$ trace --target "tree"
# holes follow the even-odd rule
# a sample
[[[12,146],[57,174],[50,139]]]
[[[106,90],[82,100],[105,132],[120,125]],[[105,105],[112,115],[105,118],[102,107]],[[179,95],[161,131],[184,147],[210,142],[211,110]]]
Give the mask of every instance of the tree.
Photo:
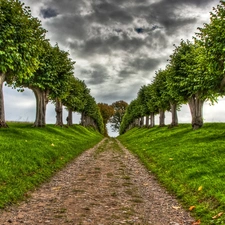
[[[180,105],[180,99],[174,92],[171,94],[169,87],[170,76],[173,76],[170,65],[167,65],[165,69],[156,71],[156,75],[154,79],[153,84],[154,89],[153,96],[155,96],[155,103],[159,108],[159,113],[161,113],[160,118],[160,125],[163,126],[164,124],[164,112],[166,111],[170,111],[172,115],[172,120],[170,126],[171,127],[177,126],[178,122],[177,109],[179,109]]]
[[[43,49],[41,44],[45,38],[46,31],[41,27],[41,22],[36,18],[32,17],[29,7],[25,7],[20,1],[16,0],[1,0],[0,5],[0,50],[0,117],[1,123],[5,123],[4,101],[3,92],[3,84],[5,80],[9,86],[17,87],[17,82],[22,80],[27,79],[36,71],[39,66],[39,56]]]
[[[122,100],[118,101],[117,101],[113,103],[112,103],[111,107],[112,106],[114,110],[114,114],[110,120],[111,124],[112,122],[111,126],[114,132],[115,131],[119,131],[120,125],[122,121],[122,119],[125,113],[126,109],[128,105],[129,104]]]
[[[107,128],[106,125],[110,119],[114,114],[114,110],[113,107],[105,103],[98,103],[98,106],[102,116],[104,125],[104,135],[107,136],[108,136]]]
[[[46,106],[49,100],[55,101],[56,103],[57,120],[56,124],[62,125],[62,108],[61,99],[68,95],[69,83],[70,79],[73,74],[73,66],[74,62],[68,57],[68,53],[63,51],[59,49],[58,44],[53,47],[46,41],[42,43],[46,51],[42,53],[40,57],[40,65],[38,69],[31,78],[26,80],[22,81],[22,85],[29,88],[34,92],[36,99],[36,117],[33,127],[42,127],[46,125]]]
[[[183,102],[179,95],[175,92],[171,91],[172,89],[170,87],[170,81],[171,75],[173,78],[173,70],[171,68],[171,64],[167,65],[164,71],[165,72],[166,82],[166,87],[167,93],[169,97],[170,108],[171,116],[171,122],[170,127],[178,126],[178,120],[177,109],[178,111],[180,107]]]
[[[72,117],[72,112],[79,112],[81,113],[84,109],[87,102],[87,100],[86,96],[89,95],[90,91],[87,87],[85,83],[77,78],[76,78],[72,76],[70,79],[69,84],[69,89],[67,97],[62,99],[63,106],[64,105],[65,105],[68,111],[67,125],[70,126],[73,124]]]
[[[147,88],[147,86],[145,85],[143,86],[142,86],[138,92],[137,96],[137,100],[139,103],[141,107],[141,112],[142,116],[141,114],[142,118],[144,115],[146,118],[146,127],[149,127],[149,117],[150,113],[147,106],[148,98],[146,94]]]
[[[73,79],[74,67],[75,62],[70,58],[69,57],[69,53],[59,49],[57,45],[54,47],[55,53],[57,56],[55,60],[56,74],[56,79],[53,80],[53,85],[51,89],[50,90],[49,96],[52,101],[55,102],[56,120],[56,125],[58,125],[62,126],[63,124],[63,118],[62,111],[63,113],[62,104],[62,99],[68,98],[72,98],[72,96],[70,96],[70,90],[71,86],[70,85],[71,79]]]
[[[215,99],[216,94],[214,90],[214,82],[212,82],[212,78],[207,69],[208,60],[207,57],[206,50],[204,47],[200,46],[198,42],[192,43],[189,41],[186,42],[182,40],[179,46],[176,47],[173,54],[170,59],[171,67],[171,75],[168,80],[168,84],[171,94],[175,96],[179,96],[180,102],[188,102],[190,109],[192,117],[192,125],[193,129],[197,129],[203,126],[203,105],[204,101],[209,100],[213,102]]]
[[[155,93],[155,89],[152,83],[148,85],[147,86],[145,92],[145,97],[147,100],[146,104],[149,112],[150,114],[150,125],[148,126],[153,127],[155,126],[155,115],[159,113],[159,107],[158,107],[156,99],[154,97]]]
[[[87,102],[86,103],[83,111],[82,112],[81,124],[84,126],[92,126],[96,128],[102,134],[104,134],[104,126],[103,119],[101,115],[101,113],[98,106],[97,105],[95,99],[89,94],[87,94],[86,97]]]
[[[126,107],[126,110],[124,115],[122,119],[122,121],[120,125],[119,132],[121,134],[125,133],[127,130],[131,129],[136,126],[137,126],[137,121],[136,121],[140,116],[140,107],[141,107],[139,103],[138,99],[133,99],[130,104]]]
[[[164,126],[165,124],[165,111],[169,110],[170,106],[170,102],[169,101],[170,97],[167,91],[166,76],[166,75],[165,71],[161,70],[157,70],[159,71],[156,71],[156,75],[152,83],[152,87],[151,88],[153,89],[152,93],[151,98],[153,98],[155,104],[159,110],[159,126]]]

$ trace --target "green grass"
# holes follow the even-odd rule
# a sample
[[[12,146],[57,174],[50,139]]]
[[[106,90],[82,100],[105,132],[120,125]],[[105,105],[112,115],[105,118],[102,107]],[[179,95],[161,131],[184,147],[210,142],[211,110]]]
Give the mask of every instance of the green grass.
[[[200,219],[202,224],[225,224],[225,123],[215,123],[213,124],[205,124],[204,127],[198,130],[192,130],[190,125],[186,124],[170,129],[166,127],[161,128],[157,127],[149,129],[143,128],[135,128],[120,136],[118,138],[128,149],[136,154],[149,170],[155,173],[161,184],[166,187],[169,191],[177,196],[187,210],[192,206],[196,207],[191,211],[196,220]],[[221,212],[224,212],[222,216],[216,219],[211,218]]]
[[[101,140],[104,137],[91,128],[88,129],[78,125],[75,125],[69,128],[63,127],[59,127],[52,125],[48,125],[44,128],[32,128],[30,123],[8,123],[10,128],[4,128],[0,129],[0,208],[7,206],[20,200],[27,196],[27,192],[33,189],[52,176],[57,171],[66,165],[70,161],[87,149],[93,146]]]

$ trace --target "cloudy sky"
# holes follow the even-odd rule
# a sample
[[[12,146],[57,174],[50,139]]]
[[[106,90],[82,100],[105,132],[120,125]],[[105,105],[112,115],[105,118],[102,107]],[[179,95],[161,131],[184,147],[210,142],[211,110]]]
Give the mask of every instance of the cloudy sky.
[[[119,100],[123,100],[129,102],[136,97],[138,91],[142,85],[150,83],[156,70],[164,68],[170,55],[173,50],[173,44],[179,44],[181,39],[191,39],[197,31],[197,27],[202,27],[204,23],[209,23],[209,12],[212,11],[212,7],[218,4],[220,0],[21,0],[27,5],[31,7],[33,15],[41,20],[44,28],[48,30],[47,36],[53,45],[57,42],[62,49],[69,50],[72,58],[76,61],[75,70],[75,76],[84,81],[91,90],[91,94],[95,98],[97,102],[111,103]],[[34,121],[35,100],[32,92],[26,91],[22,94],[5,87],[6,119],[11,120],[23,120]],[[225,121],[225,117],[218,118],[218,112],[225,115],[225,108],[221,99],[217,105],[213,107],[206,103],[204,109],[205,113],[204,117],[206,121]],[[180,122],[190,122],[190,115],[188,107],[184,106],[179,114]],[[47,112],[47,123],[55,123],[54,108],[50,105]],[[168,121],[170,121],[169,115],[167,115]]]

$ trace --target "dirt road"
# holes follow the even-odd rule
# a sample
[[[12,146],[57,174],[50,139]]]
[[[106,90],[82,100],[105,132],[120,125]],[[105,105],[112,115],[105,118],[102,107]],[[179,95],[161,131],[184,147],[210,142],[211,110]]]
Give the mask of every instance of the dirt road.
[[[131,154],[115,139],[108,139],[106,138],[93,148],[85,152],[72,162],[68,166],[58,173],[47,183],[43,184],[40,188],[33,192],[28,200],[10,208],[0,213],[0,225],[7,224],[27,224],[31,225],[36,224],[43,224],[60,225],[64,224],[85,225],[115,225],[119,224],[162,225],[188,225],[192,224],[193,220],[182,208],[175,199],[166,192],[157,182],[153,175],[145,169],[135,157]]]

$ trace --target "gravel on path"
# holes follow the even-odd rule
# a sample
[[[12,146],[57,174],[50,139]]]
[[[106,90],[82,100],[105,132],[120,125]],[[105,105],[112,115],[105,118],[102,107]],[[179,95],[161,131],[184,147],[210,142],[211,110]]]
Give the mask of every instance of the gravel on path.
[[[15,206],[10,207],[0,212],[0,225],[11,225],[25,224],[34,225],[38,224],[61,225],[65,224],[82,225],[117,225],[121,224],[146,225],[188,225],[192,224],[194,220],[182,207],[174,197],[167,193],[165,189],[160,186],[154,176],[140,163],[138,159],[125,149],[119,141],[113,138],[105,138],[93,148],[86,151],[81,155],[66,166],[63,170],[59,172],[48,182],[44,184],[30,195],[31,197]]]

